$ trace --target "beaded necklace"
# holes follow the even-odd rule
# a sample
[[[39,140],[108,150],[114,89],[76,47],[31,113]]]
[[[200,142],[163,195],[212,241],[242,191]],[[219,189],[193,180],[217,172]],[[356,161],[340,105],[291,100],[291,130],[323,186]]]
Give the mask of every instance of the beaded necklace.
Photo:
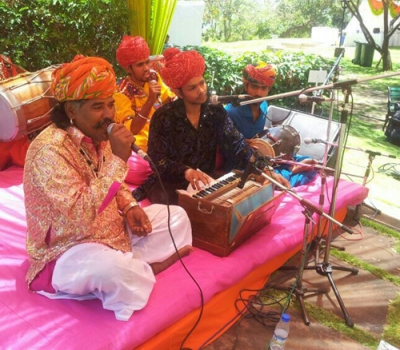
[[[105,160],[105,157],[103,156],[98,158],[102,161],[101,162],[99,160],[98,165],[97,168],[93,163],[89,156],[86,152],[82,147],[80,147],[79,152],[82,154],[90,168],[91,168],[92,173],[96,179],[98,177],[98,173],[100,170]]]

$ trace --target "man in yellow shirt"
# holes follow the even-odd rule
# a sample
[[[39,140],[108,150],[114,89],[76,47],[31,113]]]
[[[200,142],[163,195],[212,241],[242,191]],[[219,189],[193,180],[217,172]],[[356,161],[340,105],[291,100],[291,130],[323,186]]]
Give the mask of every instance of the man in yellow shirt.
[[[150,68],[150,50],[145,40],[141,37],[124,36],[116,52],[116,58],[118,62],[126,71],[128,75],[117,82],[117,91],[122,93],[130,99],[131,107],[135,111],[135,116],[123,123],[128,127],[135,136],[136,140],[136,145],[146,152],[148,139],[149,125],[150,120],[154,112],[162,105],[174,100],[175,96],[163,82],[158,73]],[[116,102],[116,110],[125,108],[126,101],[117,97]]]

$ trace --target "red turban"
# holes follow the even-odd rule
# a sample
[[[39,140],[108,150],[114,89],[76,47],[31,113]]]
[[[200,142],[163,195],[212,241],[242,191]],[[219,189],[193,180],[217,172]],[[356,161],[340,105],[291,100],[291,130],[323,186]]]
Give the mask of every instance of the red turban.
[[[275,82],[276,76],[276,71],[272,65],[264,63],[265,62],[261,62],[257,64],[259,65],[251,64],[247,65],[244,70],[243,73],[244,80],[249,82],[261,84],[267,86],[273,86]]]
[[[56,100],[61,101],[71,101],[85,99],[100,98],[100,99],[112,96],[115,90],[116,84],[116,79],[114,71],[110,63],[103,58],[95,57],[85,57],[82,55],[78,55],[69,63],[65,63],[58,67],[52,74],[52,78],[51,89]]]
[[[135,62],[142,60],[148,60],[150,55],[150,50],[146,42],[142,37],[138,36],[133,37],[131,36],[125,35],[116,51],[116,58],[119,64],[124,68],[128,67]]]
[[[163,80],[170,88],[180,88],[184,85],[191,79],[195,77],[202,76],[205,70],[205,59],[195,50],[181,52],[177,47],[173,47],[165,50],[163,54],[166,60],[165,67],[161,69],[160,73]]]

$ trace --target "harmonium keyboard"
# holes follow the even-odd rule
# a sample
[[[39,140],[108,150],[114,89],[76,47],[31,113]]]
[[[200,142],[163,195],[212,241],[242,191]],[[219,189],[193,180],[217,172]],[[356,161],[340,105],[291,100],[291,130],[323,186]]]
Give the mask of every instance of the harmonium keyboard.
[[[221,177],[208,186],[196,192],[191,193],[181,190],[177,190],[179,198],[178,203],[187,211],[192,227],[193,245],[222,257],[226,256],[250,237],[271,222],[272,217],[283,198],[285,192],[281,191],[275,196],[273,184],[260,175],[250,175],[242,189],[238,187],[242,172],[236,170]]]

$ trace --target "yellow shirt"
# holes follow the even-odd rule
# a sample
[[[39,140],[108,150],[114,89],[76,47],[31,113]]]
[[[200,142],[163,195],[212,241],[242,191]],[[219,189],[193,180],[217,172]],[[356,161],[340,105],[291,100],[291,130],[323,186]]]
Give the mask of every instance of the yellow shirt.
[[[127,76],[117,83],[117,91],[122,93],[128,97],[131,103],[131,107],[135,113],[139,113],[149,97],[150,82],[146,82],[143,87],[138,85],[128,76]],[[158,73],[152,71],[150,80],[156,80],[161,86],[160,98],[163,105],[175,99],[175,95],[170,90],[162,81],[162,80]],[[149,128],[149,122],[147,122],[141,131],[135,135],[136,141],[134,142],[146,152],[147,151],[147,147]],[[127,101],[119,97],[116,95],[113,97],[117,96],[116,101],[116,109],[118,114],[127,109]],[[153,106],[148,117],[150,120],[154,112],[161,106],[157,101]],[[124,123],[130,130],[130,123],[126,122]]]

